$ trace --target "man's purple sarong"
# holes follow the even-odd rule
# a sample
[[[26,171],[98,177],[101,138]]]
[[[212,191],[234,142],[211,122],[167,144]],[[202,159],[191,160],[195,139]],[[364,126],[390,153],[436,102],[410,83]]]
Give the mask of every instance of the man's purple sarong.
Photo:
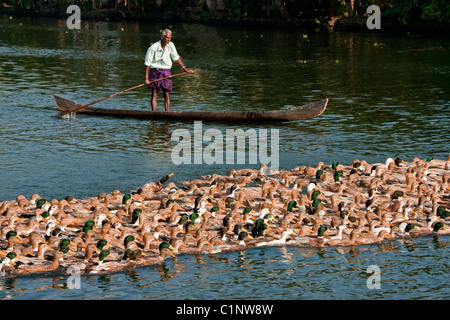
[[[156,86],[157,90],[160,91],[164,90],[171,91],[172,89],[172,78],[168,78],[166,79],[150,83],[148,86],[149,89],[152,89],[153,86]],[[150,69],[149,74],[149,81],[153,81],[162,78],[171,76],[171,72],[170,69]]]

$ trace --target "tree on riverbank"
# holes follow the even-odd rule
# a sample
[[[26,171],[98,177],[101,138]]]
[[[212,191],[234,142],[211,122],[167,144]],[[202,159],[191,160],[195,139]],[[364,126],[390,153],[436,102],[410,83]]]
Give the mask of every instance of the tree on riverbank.
[[[206,22],[212,20],[233,21],[240,22],[252,20],[257,22],[263,20],[291,21],[305,19],[331,19],[335,17],[364,17],[368,6],[374,4],[381,7],[382,16],[406,26],[412,23],[419,23],[424,22],[429,23],[448,24],[450,20],[450,2],[446,0],[1,0],[0,10],[4,11],[28,13],[63,13],[69,5],[74,4],[78,5],[84,13],[89,12],[111,12],[122,13],[123,17],[128,13],[136,13],[157,16],[171,14],[190,19],[195,19]]]

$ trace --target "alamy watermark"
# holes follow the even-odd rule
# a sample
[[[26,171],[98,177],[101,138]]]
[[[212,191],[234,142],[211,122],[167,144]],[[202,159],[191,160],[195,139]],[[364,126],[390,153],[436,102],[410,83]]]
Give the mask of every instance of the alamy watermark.
[[[71,5],[67,8],[66,13],[71,14],[72,12],[72,15],[67,19],[66,24],[68,29],[81,29],[81,9],[76,5]]]
[[[70,289],[80,289],[81,287],[81,278],[80,273],[81,273],[79,268],[75,266],[69,266],[67,269],[67,273],[70,274],[70,275],[67,280],[67,287]]]
[[[211,128],[203,132],[202,121],[195,121],[194,126],[193,135],[188,129],[177,129],[172,132],[171,141],[178,143],[173,148],[171,154],[172,161],[175,165],[184,164],[246,164],[246,141],[248,141],[248,164],[258,164],[258,158],[260,164],[270,165],[270,169],[274,171],[278,170],[279,164],[279,129],[258,129],[249,129],[245,130],[241,129],[225,129],[225,137],[219,129]],[[269,156],[268,135],[268,131],[270,131],[270,154]],[[203,142],[210,142],[204,149]]]
[[[368,18],[366,22],[367,28],[371,30],[376,29],[381,29],[381,10],[379,6],[375,5],[372,5],[367,8],[366,14],[367,13],[372,15],[368,17]]]
[[[375,265],[370,265],[367,269],[367,273],[371,273],[372,275],[369,276],[366,282],[367,288],[370,289],[381,289],[381,271],[379,266]]]

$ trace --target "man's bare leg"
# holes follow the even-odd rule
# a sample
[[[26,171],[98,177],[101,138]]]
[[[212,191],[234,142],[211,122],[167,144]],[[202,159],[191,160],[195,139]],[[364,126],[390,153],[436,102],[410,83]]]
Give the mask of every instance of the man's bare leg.
[[[163,93],[164,93],[165,105],[165,111],[170,111],[170,92],[166,90],[164,90]]]
[[[152,91],[152,101],[151,99],[152,110],[155,111],[157,110],[157,103],[158,89],[157,91],[156,86],[153,86]]]

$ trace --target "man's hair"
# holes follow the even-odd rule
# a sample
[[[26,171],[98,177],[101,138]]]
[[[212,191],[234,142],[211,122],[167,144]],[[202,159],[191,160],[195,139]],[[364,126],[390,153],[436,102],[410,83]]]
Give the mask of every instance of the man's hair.
[[[172,34],[172,31],[169,29],[165,29],[161,31],[161,35],[162,37],[166,35],[168,32],[168,34]]]

